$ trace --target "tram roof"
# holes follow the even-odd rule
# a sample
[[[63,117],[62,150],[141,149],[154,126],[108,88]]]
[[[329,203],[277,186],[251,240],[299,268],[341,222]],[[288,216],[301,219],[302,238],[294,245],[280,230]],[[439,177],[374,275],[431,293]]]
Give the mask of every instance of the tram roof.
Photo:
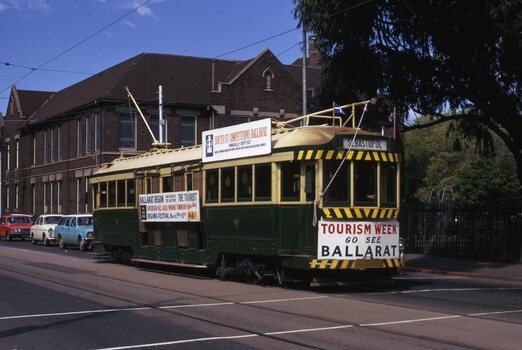
[[[175,149],[157,149],[134,156],[124,157],[117,158],[110,163],[103,165],[93,176],[130,171],[137,169],[144,169],[148,168],[168,166],[172,164],[181,164],[201,161],[202,156],[201,145],[179,148]],[[282,149],[294,147],[300,147],[315,146],[329,143],[335,136],[342,135],[353,135],[357,129],[345,127],[321,125],[310,126],[282,129],[273,129],[272,134],[272,150]],[[378,134],[362,130],[358,130],[357,135],[378,135]]]

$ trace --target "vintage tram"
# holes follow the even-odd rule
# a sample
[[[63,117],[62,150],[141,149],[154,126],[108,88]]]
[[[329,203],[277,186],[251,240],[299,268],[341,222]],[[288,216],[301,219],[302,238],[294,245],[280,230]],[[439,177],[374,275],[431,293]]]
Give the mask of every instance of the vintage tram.
[[[220,277],[238,273],[263,278],[274,275],[282,284],[285,280],[320,281],[324,279],[340,281],[370,274],[390,275],[403,265],[398,220],[400,197],[400,144],[394,137],[363,130],[359,127],[370,100],[340,107],[353,110],[349,118],[335,116],[335,108],[300,117],[286,122],[273,122],[267,119],[204,132],[201,145],[176,149],[157,148],[137,156],[122,157],[102,166],[91,178],[95,235],[94,252],[108,254],[116,261],[131,261],[136,264],[176,265],[214,270]],[[356,108],[365,108],[357,119]]]

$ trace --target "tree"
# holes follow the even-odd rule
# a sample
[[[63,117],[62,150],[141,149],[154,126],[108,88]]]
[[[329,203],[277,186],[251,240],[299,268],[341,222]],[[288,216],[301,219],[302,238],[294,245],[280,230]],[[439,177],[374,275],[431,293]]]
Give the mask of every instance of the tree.
[[[493,145],[490,132],[498,134],[514,157],[519,184],[522,184],[522,85],[521,81],[522,61],[522,0],[497,1],[475,0],[401,0],[348,1],[336,0],[295,0],[295,15],[305,28],[318,36],[318,47],[323,56],[323,72],[320,90],[314,103],[322,107],[330,104],[332,100],[340,101],[382,95],[404,112],[411,109],[420,114],[434,116],[429,122],[406,127],[404,131],[432,126],[447,120],[456,120],[459,131],[476,139],[478,149],[487,152]]]

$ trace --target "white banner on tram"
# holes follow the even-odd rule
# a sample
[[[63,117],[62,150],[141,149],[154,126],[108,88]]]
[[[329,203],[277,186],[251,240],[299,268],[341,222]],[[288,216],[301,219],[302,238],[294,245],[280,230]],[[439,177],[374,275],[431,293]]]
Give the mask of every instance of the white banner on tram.
[[[378,222],[360,221],[349,222],[347,221],[332,221],[320,220],[318,227],[318,242],[317,259],[324,259],[354,260],[359,259],[376,259],[399,258],[399,223],[395,221]]]
[[[140,211],[140,220],[143,222],[177,222],[200,221],[199,191],[188,191],[186,192],[179,192],[157,193],[142,195],[139,196]]]
[[[202,161],[207,162],[253,156],[267,154],[271,152],[271,119],[263,119],[257,121],[206,131],[202,133],[203,146],[202,149]]]

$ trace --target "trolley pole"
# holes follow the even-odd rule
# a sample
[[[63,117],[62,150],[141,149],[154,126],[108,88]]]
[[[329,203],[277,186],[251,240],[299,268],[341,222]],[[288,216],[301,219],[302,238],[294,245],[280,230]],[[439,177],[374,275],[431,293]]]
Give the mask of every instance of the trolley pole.
[[[302,69],[302,105],[303,103],[302,110],[302,115],[307,115],[307,84],[306,80],[307,67],[306,57],[307,53],[307,47],[306,30],[304,24],[303,25],[302,29],[303,39],[303,48]]]

